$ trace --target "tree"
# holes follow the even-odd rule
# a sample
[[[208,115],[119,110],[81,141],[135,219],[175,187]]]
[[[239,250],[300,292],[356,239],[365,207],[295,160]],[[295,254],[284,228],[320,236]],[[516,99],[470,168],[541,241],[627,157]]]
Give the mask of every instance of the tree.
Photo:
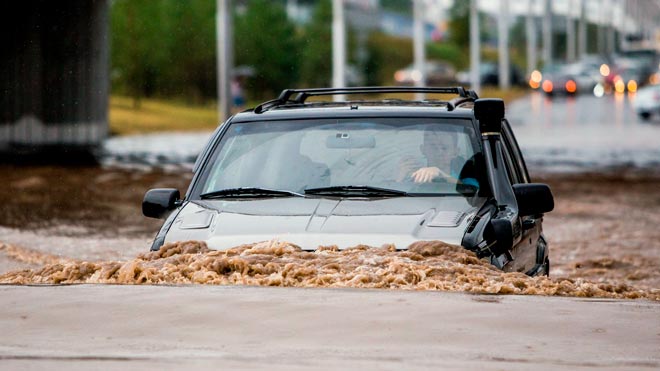
[[[413,7],[412,0],[380,0],[380,5],[383,10],[395,12],[400,14],[404,14],[412,17],[412,11]]]
[[[373,85],[392,84],[393,78],[395,71],[408,65],[413,62],[413,46],[411,38],[390,36],[379,32],[370,33],[367,43],[366,77],[367,83]]]
[[[173,0],[115,0],[111,7],[111,60],[114,92],[128,94],[134,98],[135,106],[139,106],[140,98],[144,96],[175,96],[198,102],[217,96],[216,89],[215,2],[208,0],[192,0],[184,2]]]
[[[166,89],[171,95],[186,96],[190,100],[200,102],[207,98],[215,98],[217,89],[216,78],[217,72],[216,61],[215,2],[207,0],[198,0],[183,2],[169,0],[168,11],[170,25],[165,26],[170,30],[170,35],[162,35],[170,38],[168,54],[168,59],[163,67],[166,72],[168,84]]]
[[[239,66],[243,64],[253,66],[256,75],[247,80],[247,89],[254,98],[270,97],[278,94],[284,88],[296,86],[298,80],[301,55],[300,48],[293,24],[288,20],[284,7],[281,3],[264,0],[252,0],[248,2],[244,15],[235,15],[234,42],[235,63]]]
[[[303,53],[302,80],[305,85],[310,86],[329,86],[332,78],[332,6],[330,0],[322,0],[317,3],[311,22],[305,31],[303,42]]]
[[[167,55],[167,48],[163,48],[160,29],[164,18],[162,10],[163,1],[136,0],[136,1],[117,0],[113,4],[111,10],[111,60],[113,71],[113,75],[118,76],[116,80],[117,89],[122,89],[134,98],[134,106],[139,107],[141,97],[153,95],[158,85],[158,80],[162,75],[161,67]]]
[[[449,41],[454,44],[463,49],[468,49],[470,41],[470,22],[469,18],[470,12],[470,0],[455,0],[449,12],[450,16],[449,27],[450,34],[449,37]],[[486,28],[485,15],[478,13],[479,15],[480,36],[482,39],[487,35]]]

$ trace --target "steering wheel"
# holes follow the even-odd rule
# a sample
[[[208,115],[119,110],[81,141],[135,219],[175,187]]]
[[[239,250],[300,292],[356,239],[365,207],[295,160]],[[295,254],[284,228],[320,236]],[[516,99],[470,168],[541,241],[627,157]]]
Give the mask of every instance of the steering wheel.
[[[405,183],[410,185],[410,188],[409,192],[414,193],[438,193],[439,189],[445,188],[448,183],[447,179],[443,177],[434,178],[431,182],[417,183],[412,180],[413,179],[409,177],[405,179]]]

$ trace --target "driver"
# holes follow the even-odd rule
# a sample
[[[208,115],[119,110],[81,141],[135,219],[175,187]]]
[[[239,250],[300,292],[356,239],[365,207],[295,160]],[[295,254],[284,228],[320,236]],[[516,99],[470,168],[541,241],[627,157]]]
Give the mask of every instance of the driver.
[[[479,182],[474,178],[460,178],[460,173],[462,168],[465,164],[465,160],[459,155],[458,146],[458,136],[456,132],[433,130],[426,129],[424,133],[423,141],[420,147],[420,151],[424,156],[426,160],[426,164],[414,164],[411,160],[404,161],[404,172],[409,179],[416,183],[429,183],[435,180],[443,180],[453,184],[464,184],[473,186],[479,189]]]

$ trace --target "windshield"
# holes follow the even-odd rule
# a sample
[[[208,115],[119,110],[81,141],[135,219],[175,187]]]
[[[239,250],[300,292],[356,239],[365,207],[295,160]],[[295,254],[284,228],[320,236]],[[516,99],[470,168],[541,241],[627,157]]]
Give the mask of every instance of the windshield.
[[[381,118],[361,119],[331,119],[232,123],[204,170],[201,188],[197,188],[197,195],[237,188],[255,188],[303,193],[307,190],[326,187],[367,186],[412,193],[452,195],[473,194],[483,185],[484,171],[480,163],[479,145],[470,120],[410,118],[402,119]]]

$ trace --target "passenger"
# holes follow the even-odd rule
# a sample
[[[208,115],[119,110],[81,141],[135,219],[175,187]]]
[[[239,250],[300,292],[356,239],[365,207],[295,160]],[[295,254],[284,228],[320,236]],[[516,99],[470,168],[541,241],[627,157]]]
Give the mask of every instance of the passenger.
[[[423,140],[420,149],[426,160],[426,164],[415,164],[414,161],[408,160],[403,162],[404,173],[415,183],[427,183],[439,180],[443,180],[453,184],[464,184],[479,188],[479,182],[474,177],[466,177],[461,173],[466,163],[465,159],[459,155],[457,133],[453,132],[433,130],[425,130]]]

